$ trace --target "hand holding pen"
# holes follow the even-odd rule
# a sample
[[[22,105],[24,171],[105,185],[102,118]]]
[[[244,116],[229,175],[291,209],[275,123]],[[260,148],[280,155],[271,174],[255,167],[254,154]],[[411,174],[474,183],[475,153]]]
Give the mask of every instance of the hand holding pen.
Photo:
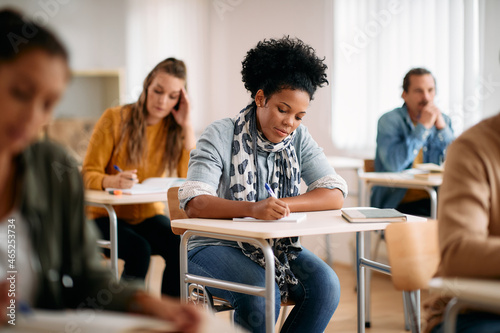
[[[125,171],[116,165],[114,165],[114,169],[118,171],[119,173],[110,177],[113,177],[110,186],[104,186],[107,187],[121,188],[124,189],[130,188],[136,183],[138,183],[137,171],[136,169],[132,170],[127,170]]]
[[[291,213],[287,203],[282,200],[278,198],[270,186],[266,182],[265,187],[268,192],[270,197],[264,200],[259,201],[255,203],[252,216],[253,217],[261,219],[279,219],[287,216]]]

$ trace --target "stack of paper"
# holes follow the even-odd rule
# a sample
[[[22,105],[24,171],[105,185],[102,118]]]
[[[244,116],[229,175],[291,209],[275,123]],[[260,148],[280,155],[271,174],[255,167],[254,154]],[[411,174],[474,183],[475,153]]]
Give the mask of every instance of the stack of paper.
[[[416,169],[423,171],[422,173],[417,173],[413,176],[416,178],[423,179],[430,179],[428,180],[434,179],[438,180],[442,178],[444,170],[444,166],[442,166],[432,163],[424,163],[422,164],[418,164],[416,165]]]

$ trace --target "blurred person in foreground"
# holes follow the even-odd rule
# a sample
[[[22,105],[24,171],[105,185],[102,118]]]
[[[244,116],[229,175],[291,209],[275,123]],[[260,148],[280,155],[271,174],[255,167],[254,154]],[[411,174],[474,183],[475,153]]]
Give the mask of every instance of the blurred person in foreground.
[[[455,277],[500,280],[500,114],[482,121],[459,136],[449,147],[443,182],[439,192],[438,217],[439,243],[441,255],[441,260],[437,275],[444,277]],[[500,314],[481,312],[470,309],[458,315],[457,332],[466,333],[500,332]],[[445,308],[450,299],[436,295],[424,303],[424,310],[427,326],[425,332],[443,333],[442,319]]]
[[[62,148],[47,141],[37,141],[42,128],[50,119],[54,108],[65,90],[70,76],[67,51],[58,39],[48,30],[32,22],[23,19],[19,13],[8,9],[0,10],[0,229],[0,263],[1,269],[0,292],[1,324],[7,324],[6,308],[14,301],[18,310],[20,303],[43,309],[58,309],[87,307],[145,314],[164,319],[174,324],[181,332],[198,332],[202,318],[198,309],[178,303],[178,301],[165,297],[161,299],[153,297],[129,283],[127,285],[116,282],[109,270],[102,265],[92,224],[84,219],[84,201],[82,180],[76,164]],[[15,299],[8,292],[8,281],[4,275],[9,270],[17,270]],[[15,230],[15,262],[7,252],[8,235],[13,234],[9,231]],[[100,305],[98,294],[103,291],[107,291],[113,296]]]

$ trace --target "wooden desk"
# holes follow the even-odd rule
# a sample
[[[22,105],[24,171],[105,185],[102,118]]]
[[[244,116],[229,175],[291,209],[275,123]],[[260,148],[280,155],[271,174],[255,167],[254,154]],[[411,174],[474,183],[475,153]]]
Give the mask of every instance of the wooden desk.
[[[85,190],[85,203],[90,206],[105,208],[109,215],[110,225],[110,240],[107,242],[100,242],[110,249],[110,254],[111,268],[117,279],[119,279],[118,272],[118,260],[117,245],[118,241],[117,236],[117,217],[113,205],[119,205],[138,204],[160,202],[167,202],[167,192],[163,193],[132,195],[112,195],[105,191],[93,190]]]
[[[444,318],[444,332],[455,332],[457,316],[460,310],[467,307],[472,307],[482,310],[500,313],[500,280],[471,279],[469,278],[434,278],[429,283],[429,288],[431,292],[439,292],[441,295],[453,298],[447,306]]]
[[[184,219],[171,221],[173,227],[188,230],[182,235],[181,242],[180,261],[181,281],[181,298],[186,302],[188,295],[187,287],[189,283],[196,283],[207,286],[266,297],[266,332],[274,332],[274,299],[275,279],[274,256],[267,239],[300,236],[340,233],[357,232],[356,245],[358,293],[358,332],[364,332],[364,311],[365,307],[364,300],[365,285],[364,280],[364,267],[390,273],[389,266],[374,262],[365,258],[364,245],[364,231],[381,230],[386,229],[387,223],[348,223],[341,216],[340,210],[307,213],[307,220],[300,223],[283,223],[263,222],[257,223],[235,222],[231,220],[213,219]],[[188,273],[187,245],[190,238],[195,235],[212,238],[246,242],[263,249],[266,265],[265,288],[240,284],[194,275]],[[409,220],[414,222],[427,220],[426,219],[410,216]]]
[[[435,187],[439,187],[442,183],[442,178],[438,179],[425,179],[415,178],[413,174],[404,172],[398,172],[394,173],[390,172],[364,172],[359,174],[359,178],[364,182],[363,191],[364,195],[360,196],[364,199],[360,206],[370,206],[370,200],[371,188],[374,186],[393,187],[397,188],[418,189],[426,190],[429,194],[431,199],[431,219],[437,219],[437,193]]]

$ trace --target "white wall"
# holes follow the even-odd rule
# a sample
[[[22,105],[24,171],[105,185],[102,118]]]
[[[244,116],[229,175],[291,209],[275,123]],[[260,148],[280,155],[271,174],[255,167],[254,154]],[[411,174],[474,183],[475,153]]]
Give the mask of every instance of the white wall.
[[[76,70],[89,69],[104,69],[124,67],[126,63],[125,45],[126,41],[124,32],[126,27],[126,8],[121,0],[84,0],[0,0],[0,7],[8,6],[20,10],[29,18],[44,26],[55,30],[68,48],[70,53],[71,67]]]
[[[325,61],[329,68],[333,68],[332,29],[332,5],[330,0],[305,1],[301,0],[277,0],[273,1],[257,0],[241,0],[239,1],[219,1],[228,4],[227,11],[222,10],[213,2],[211,17],[211,52],[210,81],[211,91],[210,108],[210,121],[225,117],[232,117],[248,103],[250,99],[241,81],[241,63],[247,51],[264,38],[277,38],[287,35],[298,37],[315,48],[317,53],[321,57],[326,57]],[[304,122],[320,145],[329,154],[334,152],[329,129],[331,104],[331,93],[330,86],[325,86],[317,91]],[[232,2],[235,6],[229,6]]]
[[[500,1],[494,0],[486,0],[485,17],[485,26],[483,47],[484,55],[483,82],[477,91],[478,98],[484,98],[483,103],[484,110],[482,118],[494,115],[500,112],[500,26]]]

